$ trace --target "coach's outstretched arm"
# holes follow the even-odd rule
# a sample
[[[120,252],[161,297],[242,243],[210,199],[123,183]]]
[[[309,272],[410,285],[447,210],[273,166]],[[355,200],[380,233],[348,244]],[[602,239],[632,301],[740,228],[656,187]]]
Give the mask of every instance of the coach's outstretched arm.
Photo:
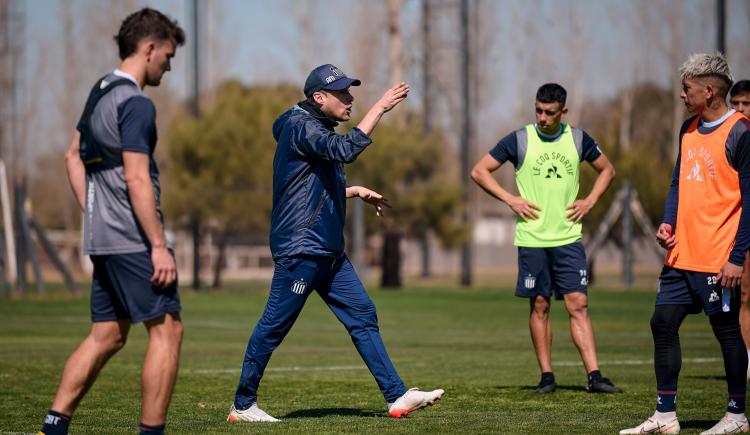
[[[365,202],[373,205],[376,209],[377,216],[382,217],[384,214],[384,207],[392,208],[387,198],[377,192],[362,186],[350,186],[346,188],[346,198],[360,197]]]
[[[360,122],[357,127],[369,136],[372,132],[384,114],[391,110],[397,105],[407,98],[410,87],[404,81],[387,90],[385,93],[371,108]]]

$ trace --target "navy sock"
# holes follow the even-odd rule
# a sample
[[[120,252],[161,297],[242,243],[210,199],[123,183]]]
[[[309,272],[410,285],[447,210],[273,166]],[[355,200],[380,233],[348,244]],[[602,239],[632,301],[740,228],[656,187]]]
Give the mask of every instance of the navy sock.
[[[165,423],[157,426],[153,426],[145,424],[141,422],[140,425],[140,431],[139,435],[164,435]]]
[[[71,418],[72,417],[52,410],[49,410],[41,430],[44,435],[68,435],[68,428]]]
[[[656,410],[659,412],[676,412],[677,389],[677,385],[657,385],[657,401]]]
[[[745,412],[746,390],[744,389],[734,389],[737,391],[733,392],[731,387],[728,393],[728,399],[727,412],[731,413],[740,414]]]

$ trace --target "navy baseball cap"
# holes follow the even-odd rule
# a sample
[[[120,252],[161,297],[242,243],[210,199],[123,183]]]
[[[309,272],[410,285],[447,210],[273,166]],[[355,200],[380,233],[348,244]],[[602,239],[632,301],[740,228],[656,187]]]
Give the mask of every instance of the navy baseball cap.
[[[324,64],[312,70],[306,80],[304,88],[304,94],[307,97],[320,90],[342,90],[352,86],[357,86],[361,85],[361,81],[357,79],[353,79],[346,76],[342,71],[332,64]]]

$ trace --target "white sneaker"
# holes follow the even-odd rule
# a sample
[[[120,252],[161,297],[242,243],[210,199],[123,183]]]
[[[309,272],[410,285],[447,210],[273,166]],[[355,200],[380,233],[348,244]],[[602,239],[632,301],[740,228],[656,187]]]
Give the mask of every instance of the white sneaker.
[[[394,402],[388,404],[388,410],[390,417],[399,418],[419,409],[432,405],[443,397],[444,391],[445,390],[439,389],[427,392],[420,391],[418,388],[411,388]]]
[[[227,422],[236,422],[240,421],[245,422],[279,422],[280,420],[271,416],[259,408],[256,403],[253,403],[251,407],[245,410],[237,410],[233,404],[231,405],[229,414],[227,418]]]
[[[638,426],[632,428],[624,429],[619,432],[620,435],[648,434],[652,433],[675,434],[679,434],[680,430],[680,426],[677,418],[665,421],[656,419],[652,416]]]
[[[748,432],[750,429],[747,418],[742,413],[741,418],[732,417],[725,415],[716,425],[700,434],[703,435],[726,434]]]

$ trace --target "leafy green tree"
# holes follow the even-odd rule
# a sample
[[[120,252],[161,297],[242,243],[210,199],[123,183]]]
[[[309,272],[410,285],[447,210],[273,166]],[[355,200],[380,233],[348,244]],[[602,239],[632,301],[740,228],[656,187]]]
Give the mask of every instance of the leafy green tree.
[[[230,238],[241,235],[262,241],[268,232],[272,199],[272,166],[275,144],[271,131],[274,120],[298,98],[300,90],[286,86],[245,86],[236,81],[228,81],[219,86],[210,105],[199,119],[186,115],[177,117],[169,130],[167,142],[167,158],[165,190],[165,207],[167,214],[179,225],[186,225],[193,219],[210,226],[216,235],[219,257],[214,266],[213,288],[220,287],[225,248]]]
[[[671,91],[645,82],[628,91],[633,93],[633,103],[631,113],[622,113],[618,101],[623,97],[619,95],[611,99],[592,105],[589,112],[584,114],[582,124],[587,131],[598,140],[602,148],[617,169],[617,175],[611,186],[596,206],[585,218],[584,230],[592,234],[598,227],[618,191],[626,180],[631,180],[635,192],[654,226],[658,226],[662,220],[664,203],[671,179],[675,156],[672,156],[671,131],[671,118],[673,99]],[[596,177],[596,172],[590,168],[585,168],[581,175],[581,194],[589,192]],[[619,140],[622,136],[620,129],[625,124],[621,122],[623,116],[631,116],[630,146],[626,148]],[[610,237],[615,243],[620,243],[620,231],[610,232]]]
[[[410,115],[402,128],[395,123],[383,123],[373,133],[373,142],[347,170],[348,184],[360,184],[375,190],[387,197],[394,208],[386,210],[384,218],[377,218],[374,213],[369,213],[367,223],[370,232],[378,230],[383,234],[381,287],[400,287],[402,283],[400,271],[401,267],[400,241],[407,236],[418,236],[425,227],[431,229],[446,247],[455,246],[465,239],[467,231],[461,224],[460,218],[463,207],[456,165],[451,165],[451,156],[446,150],[445,141],[438,131],[425,135],[418,118]]]

